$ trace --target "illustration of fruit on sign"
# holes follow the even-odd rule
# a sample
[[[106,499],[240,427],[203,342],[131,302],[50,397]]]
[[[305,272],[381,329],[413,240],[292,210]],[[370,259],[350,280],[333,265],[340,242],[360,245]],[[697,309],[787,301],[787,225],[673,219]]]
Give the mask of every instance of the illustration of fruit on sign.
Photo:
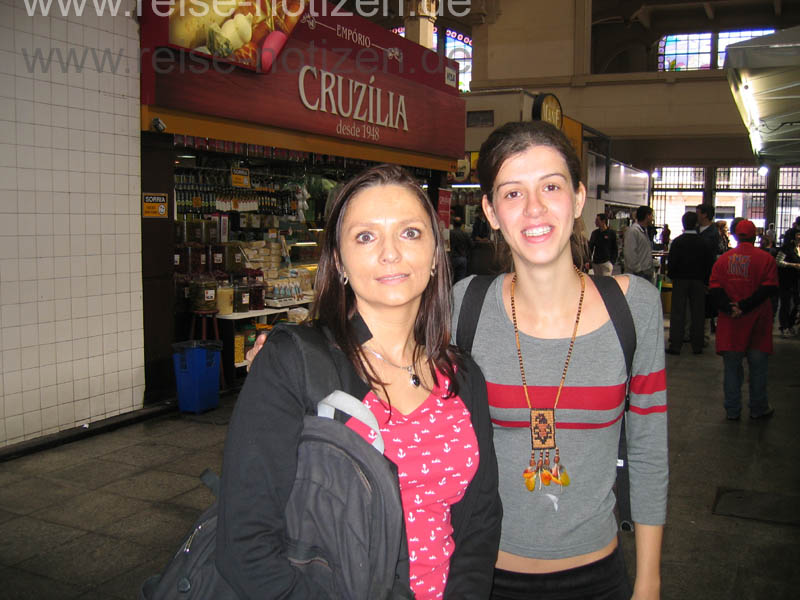
[[[169,44],[189,49],[196,53],[217,57],[256,70],[267,70],[285,43],[287,38],[299,20],[304,7],[304,0],[282,0],[278,3],[271,0],[179,0],[169,18]],[[268,65],[259,65],[259,61],[268,47]]]

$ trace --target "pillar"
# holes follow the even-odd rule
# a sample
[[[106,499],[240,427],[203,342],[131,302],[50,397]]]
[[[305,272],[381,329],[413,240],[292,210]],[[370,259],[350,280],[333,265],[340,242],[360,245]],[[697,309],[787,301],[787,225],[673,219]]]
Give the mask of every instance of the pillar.
[[[405,38],[432,50],[434,37],[434,25],[437,15],[439,4],[439,0],[405,0],[404,11],[405,17],[404,22],[406,37]]]

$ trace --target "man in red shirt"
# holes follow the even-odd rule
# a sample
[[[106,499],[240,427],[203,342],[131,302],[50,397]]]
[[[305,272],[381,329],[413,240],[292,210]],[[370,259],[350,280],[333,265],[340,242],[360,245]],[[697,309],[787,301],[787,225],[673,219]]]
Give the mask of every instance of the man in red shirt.
[[[765,251],[754,247],[756,232],[755,224],[748,220],[742,220],[737,225],[734,233],[739,243],[737,247],[721,255],[713,266],[709,286],[712,298],[719,311],[719,316],[716,335],[716,352],[722,355],[724,363],[724,405],[728,420],[738,420],[741,412],[741,389],[743,378],[743,357],[747,357],[749,369],[749,400],[750,418],[755,419],[772,416],[774,410],[767,402],[767,371],[768,357],[773,351],[772,334],[773,314],[770,299],[778,291],[777,270],[775,259]]]

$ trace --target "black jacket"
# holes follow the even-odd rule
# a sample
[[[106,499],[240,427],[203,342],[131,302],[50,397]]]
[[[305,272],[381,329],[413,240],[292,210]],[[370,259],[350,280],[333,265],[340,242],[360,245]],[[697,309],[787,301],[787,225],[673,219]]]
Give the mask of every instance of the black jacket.
[[[592,263],[603,263],[608,262],[615,263],[618,255],[617,239],[617,235],[616,231],[609,228],[602,230],[598,228],[592,232],[589,241],[589,250]]]
[[[265,600],[271,598],[328,599],[326,592],[298,574],[286,559],[284,510],[295,479],[297,446],[305,415],[314,414],[316,409],[305,400],[302,363],[299,350],[289,335],[278,330],[272,334],[254,362],[232,416],[225,445],[217,543],[217,568],[243,600]],[[480,453],[479,467],[463,498],[451,508],[451,519],[455,549],[451,559],[445,599],[489,598],[494,564],[498,552],[502,511],[498,491],[498,473],[492,437],[485,380],[477,365],[467,358],[464,367],[457,372],[459,395],[471,415]],[[341,351],[332,346],[333,359],[339,370],[343,391],[362,399],[369,390]],[[356,316],[352,324],[362,343],[372,335],[361,318]]]
[[[698,233],[684,233],[675,239],[669,249],[667,267],[667,273],[670,279],[701,280],[704,284],[708,284],[715,257],[707,242],[703,240]]]

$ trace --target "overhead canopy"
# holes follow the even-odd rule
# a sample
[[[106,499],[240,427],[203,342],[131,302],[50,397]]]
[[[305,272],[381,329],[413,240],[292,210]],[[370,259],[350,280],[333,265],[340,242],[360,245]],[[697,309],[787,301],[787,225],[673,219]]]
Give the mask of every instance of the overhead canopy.
[[[768,163],[782,165],[800,165],[800,27],[794,27],[773,34],[755,38],[727,46],[725,66],[733,95],[743,121],[749,132],[752,148],[758,159]]]

